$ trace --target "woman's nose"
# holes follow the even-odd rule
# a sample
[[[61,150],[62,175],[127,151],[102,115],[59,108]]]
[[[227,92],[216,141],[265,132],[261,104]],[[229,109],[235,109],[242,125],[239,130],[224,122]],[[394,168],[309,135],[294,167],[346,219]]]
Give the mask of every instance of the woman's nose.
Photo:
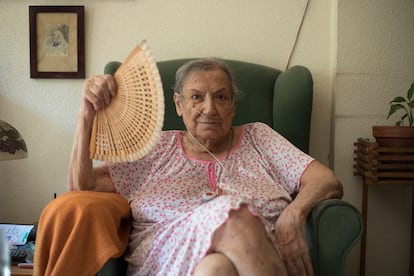
[[[203,101],[202,113],[212,114],[215,114],[217,111],[215,103],[212,97],[210,96],[206,96],[204,102]]]

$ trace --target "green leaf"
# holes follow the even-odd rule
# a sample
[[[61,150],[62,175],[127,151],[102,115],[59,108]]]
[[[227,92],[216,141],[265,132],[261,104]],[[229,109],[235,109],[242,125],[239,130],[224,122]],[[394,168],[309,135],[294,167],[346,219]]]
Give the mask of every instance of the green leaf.
[[[401,126],[402,121],[400,120],[396,122],[396,126]]]
[[[412,100],[408,103],[408,107],[409,106],[412,108],[414,108],[414,100]]]
[[[407,99],[410,100],[411,100],[412,96],[413,98],[414,90],[414,81],[411,85],[411,86],[407,92]]]
[[[406,102],[405,98],[404,98],[400,96],[397,97],[393,99],[393,100],[389,102],[389,104],[401,102]]]
[[[387,119],[398,110],[406,108],[401,104],[394,104],[390,106],[390,109],[388,114]]]

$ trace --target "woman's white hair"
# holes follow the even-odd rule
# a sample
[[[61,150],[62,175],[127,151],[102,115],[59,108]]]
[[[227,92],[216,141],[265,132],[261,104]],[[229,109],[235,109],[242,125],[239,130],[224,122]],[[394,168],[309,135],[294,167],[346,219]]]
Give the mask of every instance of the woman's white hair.
[[[197,59],[189,61],[184,64],[177,70],[176,75],[174,91],[181,97],[183,96],[183,89],[184,85],[187,80],[188,76],[195,72],[215,70],[217,69],[221,70],[226,73],[228,77],[233,98],[236,102],[240,95],[240,93],[235,83],[234,77],[231,71],[228,66],[224,61],[217,58],[204,58],[202,59]]]

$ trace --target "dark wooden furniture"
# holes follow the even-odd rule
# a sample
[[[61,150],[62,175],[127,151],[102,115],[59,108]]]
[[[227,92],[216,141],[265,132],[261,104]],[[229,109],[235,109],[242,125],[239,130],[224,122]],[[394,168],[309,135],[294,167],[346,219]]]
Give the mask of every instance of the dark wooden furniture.
[[[358,175],[362,177],[363,181],[362,212],[363,222],[365,226],[363,232],[361,240],[360,275],[365,275],[366,242],[367,226],[368,187],[378,185],[414,185],[414,147],[381,147],[375,142],[360,137],[354,144],[355,148],[354,153],[354,168],[355,170],[354,175]],[[410,275],[414,275],[414,201],[413,199],[412,214],[411,238]],[[413,195],[414,197],[414,188]]]
[[[21,268],[16,265],[12,265],[10,271],[11,269],[11,276],[22,276],[33,275],[33,269],[31,268]]]

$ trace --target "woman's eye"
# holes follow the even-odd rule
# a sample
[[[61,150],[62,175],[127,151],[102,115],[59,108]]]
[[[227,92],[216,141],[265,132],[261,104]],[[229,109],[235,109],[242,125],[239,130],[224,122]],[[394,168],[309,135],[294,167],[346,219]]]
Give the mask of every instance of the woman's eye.
[[[225,95],[217,95],[216,98],[221,101],[227,101],[228,99],[229,98]]]
[[[191,96],[191,99],[194,100],[200,100],[202,98],[201,95],[195,94]]]

